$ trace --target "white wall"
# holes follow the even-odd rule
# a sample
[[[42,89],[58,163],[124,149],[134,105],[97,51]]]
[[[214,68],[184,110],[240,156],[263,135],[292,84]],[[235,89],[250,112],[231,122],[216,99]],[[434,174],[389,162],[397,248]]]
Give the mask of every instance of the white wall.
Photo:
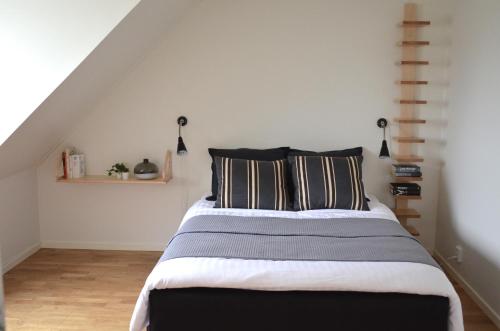
[[[54,164],[60,152],[55,152],[38,168],[41,235],[43,245],[55,247],[162,248],[177,227],[187,207],[210,188],[210,177],[208,147],[272,147],[285,145],[320,150],[364,146],[366,158],[364,168],[367,188],[391,204],[387,191],[390,164],[377,158],[382,133],[374,124],[380,116],[392,118],[400,111],[395,101],[400,92],[394,82],[399,76],[399,68],[395,65],[401,50],[395,45],[402,35],[397,23],[401,20],[403,0],[383,1],[236,1],[204,1],[186,16],[143,61],[94,108],[91,115],[77,126],[63,145],[77,146],[87,157],[89,174],[101,174],[115,161],[124,161],[132,166],[146,156],[161,164],[165,149],[175,150],[177,136],[176,117],[184,114],[190,119],[183,135],[190,153],[184,158],[174,157],[174,180],[164,187],[147,186],[69,185],[54,182]],[[424,166],[424,201],[418,204],[424,216],[419,226],[424,244],[432,250],[434,239],[442,108],[444,102],[443,81],[447,72],[447,55],[449,43],[450,1],[426,1],[422,15],[436,23],[422,36],[436,43],[422,55],[435,63],[424,73],[427,79],[440,83],[426,87],[421,94],[434,102],[423,112],[430,124],[419,133],[431,141],[420,151],[429,160]]]
[[[500,83],[500,44],[499,40],[500,28],[500,2],[495,0],[481,0],[479,6],[477,2],[459,1],[454,22],[452,56],[450,102],[439,206],[439,218],[436,242],[436,251],[444,257],[455,255],[455,246],[459,244],[464,247],[464,260],[462,264],[449,261],[459,274],[484,300],[496,314],[496,321],[500,324],[500,190],[500,181],[497,170],[500,159],[498,148],[500,137],[499,87]]]
[[[3,280],[1,275],[3,275],[2,271],[2,267],[1,250],[0,248],[0,331],[4,331],[5,330],[4,307],[4,303],[3,284]]]
[[[33,168],[0,180],[0,240],[3,268],[3,272],[7,272],[13,266],[37,250],[40,244],[40,234],[38,218],[37,185],[37,177],[36,170]]]
[[[0,89],[2,93],[0,100],[0,145],[83,60],[140,0],[88,0],[82,1],[48,0],[41,1],[37,0],[1,0],[0,5],[0,39],[2,43],[2,52],[0,52]]]

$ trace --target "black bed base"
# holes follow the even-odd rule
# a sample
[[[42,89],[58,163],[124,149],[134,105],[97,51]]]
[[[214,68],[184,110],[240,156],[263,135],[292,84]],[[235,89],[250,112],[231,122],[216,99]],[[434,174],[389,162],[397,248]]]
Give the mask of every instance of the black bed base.
[[[447,297],[393,293],[342,292],[318,291],[290,291],[284,292],[202,288],[186,288],[182,289],[151,290],[149,305],[150,322],[149,331],[185,330],[249,331],[264,330],[325,330],[348,331],[360,330],[401,331],[444,331],[448,329],[448,319],[449,303]]]

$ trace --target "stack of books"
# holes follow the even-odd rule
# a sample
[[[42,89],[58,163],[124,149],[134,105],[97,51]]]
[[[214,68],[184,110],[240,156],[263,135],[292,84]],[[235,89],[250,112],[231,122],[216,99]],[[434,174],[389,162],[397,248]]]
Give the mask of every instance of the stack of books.
[[[420,166],[411,164],[393,164],[394,170],[394,175],[397,177],[421,177],[422,175],[421,171]]]
[[[391,183],[391,193],[395,196],[401,195],[406,196],[420,196],[421,194],[421,186],[415,183]]]

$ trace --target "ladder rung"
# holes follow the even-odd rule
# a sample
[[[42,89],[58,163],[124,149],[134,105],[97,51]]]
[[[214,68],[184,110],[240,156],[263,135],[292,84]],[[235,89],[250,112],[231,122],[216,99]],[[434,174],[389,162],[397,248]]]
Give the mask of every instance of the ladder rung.
[[[424,61],[408,60],[407,60],[400,61],[400,64],[403,65],[429,65],[429,61]]]
[[[407,124],[425,124],[426,122],[426,120],[422,119],[404,118],[395,118],[394,121],[398,123]]]
[[[430,42],[428,41],[401,41],[400,44],[400,46],[419,46],[426,46],[430,45]]]
[[[431,24],[431,22],[430,21],[426,21],[410,20],[405,20],[400,24],[403,26],[427,26]]]
[[[402,104],[427,104],[427,101],[425,100],[400,100],[399,103]]]
[[[398,162],[423,162],[424,160],[424,158],[420,156],[414,155],[394,155],[393,159],[397,161]]]
[[[398,82],[400,83],[398,84],[407,85],[427,85],[428,83],[428,81],[422,81],[406,80],[402,80]]]
[[[393,174],[395,182],[405,182],[403,183],[410,182],[421,181],[424,179],[421,177],[411,177],[401,176],[397,176],[394,174]]]
[[[415,236],[419,236],[420,234],[417,229],[413,226],[409,225],[405,224],[407,225],[403,225],[403,226],[411,235]]]
[[[399,137],[397,136],[393,138],[393,139],[400,143],[425,143],[425,139],[417,137]]]
[[[396,199],[403,200],[420,200],[422,199],[420,195],[394,195],[392,196]]]
[[[412,218],[420,218],[421,216],[419,212],[414,209],[410,208],[405,208],[401,209],[392,209],[392,210],[397,217]]]

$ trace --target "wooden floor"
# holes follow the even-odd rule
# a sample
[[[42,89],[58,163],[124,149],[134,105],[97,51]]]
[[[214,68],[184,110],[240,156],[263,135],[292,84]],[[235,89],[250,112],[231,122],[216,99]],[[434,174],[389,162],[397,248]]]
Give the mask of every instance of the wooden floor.
[[[8,331],[21,330],[25,331],[34,330],[127,330],[132,311],[137,297],[146,278],[161,254],[160,252],[140,252],[106,251],[42,249],[9,272],[4,276],[5,288],[6,321]],[[494,331],[498,330],[458,285],[454,284],[461,298],[464,311],[465,331]]]

